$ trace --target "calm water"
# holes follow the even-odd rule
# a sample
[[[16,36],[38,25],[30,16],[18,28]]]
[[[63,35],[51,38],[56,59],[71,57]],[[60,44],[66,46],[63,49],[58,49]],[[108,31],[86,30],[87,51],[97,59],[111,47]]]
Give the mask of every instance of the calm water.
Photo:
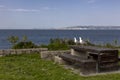
[[[64,38],[73,39],[75,37],[79,38],[78,37],[80,36],[84,39],[82,40],[87,40],[88,38],[91,42],[96,43],[109,43],[107,42],[111,43],[115,40],[119,40],[117,41],[120,42],[120,30],[0,30],[0,49],[6,49],[10,48],[11,44],[7,41],[8,36],[15,35],[15,36],[19,36],[20,38],[24,35],[25,35],[29,38],[27,39],[30,40],[37,44],[48,44],[50,39],[53,38]]]

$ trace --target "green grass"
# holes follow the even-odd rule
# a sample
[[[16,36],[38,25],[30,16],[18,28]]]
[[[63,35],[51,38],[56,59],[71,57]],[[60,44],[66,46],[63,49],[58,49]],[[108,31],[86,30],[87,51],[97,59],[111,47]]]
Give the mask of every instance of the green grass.
[[[72,73],[70,70],[67,70],[58,65],[53,63],[54,62],[48,61],[47,61],[40,59],[40,58],[39,54],[22,54],[20,55],[12,55],[4,57],[0,57],[0,80],[120,80],[120,74],[116,74],[102,75],[90,77],[83,77],[77,74]]]

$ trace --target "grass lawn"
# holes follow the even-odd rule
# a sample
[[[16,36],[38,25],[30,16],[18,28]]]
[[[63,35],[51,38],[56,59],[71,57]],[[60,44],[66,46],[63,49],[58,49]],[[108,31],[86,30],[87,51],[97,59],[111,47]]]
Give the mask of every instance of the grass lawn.
[[[116,74],[102,75],[90,77],[83,77],[73,73],[69,70],[67,70],[58,65],[53,63],[54,62],[48,61],[47,61],[40,59],[40,58],[39,54],[23,54],[19,55],[12,55],[4,57],[0,57],[0,80],[120,80],[120,74]]]

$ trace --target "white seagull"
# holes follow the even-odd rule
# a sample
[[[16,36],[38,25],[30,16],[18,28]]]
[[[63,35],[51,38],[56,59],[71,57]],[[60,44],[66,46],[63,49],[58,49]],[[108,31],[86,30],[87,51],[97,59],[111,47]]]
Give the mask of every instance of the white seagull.
[[[82,44],[83,44],[83,41],[81,37],[79,37],[79,43]]]
[[[77,43],[78,42],[75,36],[74,38],[74,42]]]

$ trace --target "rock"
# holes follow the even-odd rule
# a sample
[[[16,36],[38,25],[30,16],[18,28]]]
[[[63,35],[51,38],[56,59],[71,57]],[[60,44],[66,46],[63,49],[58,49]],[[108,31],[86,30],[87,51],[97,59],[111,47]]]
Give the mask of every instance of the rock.
[[[54,62],[60,64],[65,64],[65,61],[61,58],[59,56],[55,56],[54,58]]]

